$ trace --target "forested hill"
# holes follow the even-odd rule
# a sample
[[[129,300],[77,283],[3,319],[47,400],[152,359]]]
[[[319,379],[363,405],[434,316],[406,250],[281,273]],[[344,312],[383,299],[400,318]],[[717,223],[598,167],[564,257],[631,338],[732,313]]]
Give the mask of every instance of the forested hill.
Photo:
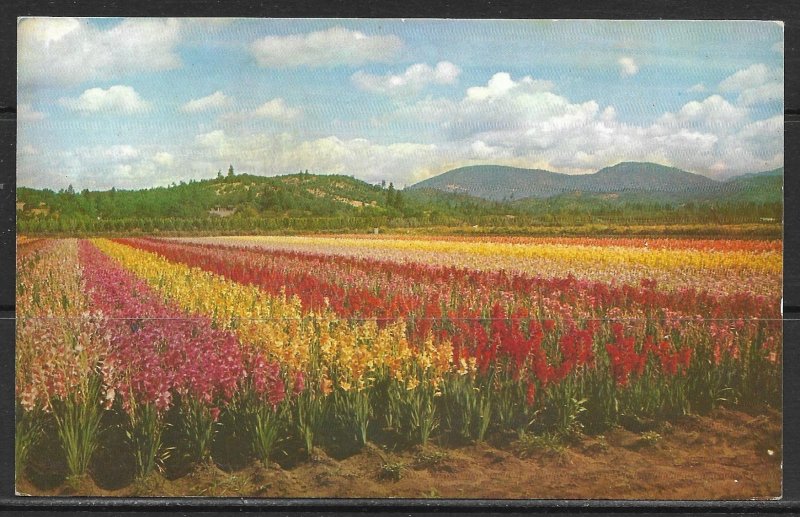
[[[381,213],[387,211],[385,190],[347,176],[300,173],[275,177],[266,177],[241,174],[141,190],[74,191],[70,189],[57,193],[52,191],[21,188],[17,189],[17,201],[25,203],[23,213],[43,207],[64,217],[86,216],[92,218],[118,219],[123,218],[192,218],[220,215],[254,216],[267,213],[294,216],[331,216],[370,212]]]
[[[621,193],[568,191],[545,198],[537,197],[499,201],[431,188],[395,189],[392,184],[372,185],[349,176],[301,173],[272,177],[236,174],[142,190],[77,191],[69,188],[58,192],[21,187],[17,189],[17,230],[23,233],[159,232],[272,231],[341,231],[370,230],[375,227],[479,226],[514,227],[545,225],[604,224],[721,223],[780,222],[783,208],[781,193],[783,177],[781,170],[743,176],[725,183],[726,188],[711,196],[687,197],[685,192],[671,197],[668,192],[645,192],[625,188]]]

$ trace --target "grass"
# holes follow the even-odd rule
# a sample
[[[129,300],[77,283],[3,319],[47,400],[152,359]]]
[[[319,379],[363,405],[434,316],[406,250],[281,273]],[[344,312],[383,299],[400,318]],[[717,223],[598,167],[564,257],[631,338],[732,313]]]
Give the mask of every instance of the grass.
[[[213,465],[209,464],[196,474],[208,479],[204,480],[193,488],[194,495],[203,496],[219,497],[228,496],[239,496],[246,493],[252,492],[252,481],[251,476],[244,474],[226,474],[220,473]]]
[[[441,498],[441,494],[435,489],[437,488],[432,488],[426,492],[422,492],[420,495],[421,498],[426,499],[436,499]]]

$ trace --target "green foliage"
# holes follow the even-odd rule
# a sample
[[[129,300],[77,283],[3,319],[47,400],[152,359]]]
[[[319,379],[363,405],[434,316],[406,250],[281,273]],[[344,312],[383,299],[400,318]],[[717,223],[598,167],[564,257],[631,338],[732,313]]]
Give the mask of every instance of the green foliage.
[[[127,432],[127,438],[135,456],[137,468],[137,477],[143,479],[153,472],[155,468],[160,466],[161,462],[166,459],[168,451],[162,450],[162,436],[164,425],[163,419],[153,403],[149,403],[133,406],[129,412],[130,426]]]
[[[447,428],[461,439],[483,441],[491,421],[492,411],[492,400],[491,377],[481,384],[477,384],[475,378],[469,374],[446,379],[442,384],[442,394],[440,399]]]
[[[352,437],[355,443],[360,447],[366,445],[368,437],[368,429],[373,413],[370,397],[370,389],[344,391],[338,388],[334,393],[334,413],[338,421],[340,427],[344,430],[345,436]]]
[[[288,406],[284,403],[274,407],[264,403],[254,404],[249,407],[250,427],[250,434],[252,441],[252,447],[257,458],[261,461],[264,466],[268,465],[274,449],[279,440],[282,432],[287,425],[288,415]]]
[[[383,479],[391,480],[396,482],[401,480],[404,474],[406,467],[405,463],[398,461],[387,461],[381,465],[380,476]]]
[[[396,424],[407,441],[411,443],[426,445],[433,431],[438,427],[439,423],[434,386],[424,381],[410,390],[396,381],[391,382],[388,388],[389,409],[394,415],[389,419]]]
[[[73,393],[64,400],[54,402],[54,414],[58,434],[66,459],[70,479],[76,479],[86,475],[92,456],[98,445],[102,412],[100,401],[101,382],[99,376],[90,376],[84,393]]]
[[[514,452],[521,458],[526,458],[538,453],[543,453],[550,456],[565,457],[566,453],[563,437],[556,433],[551,433],[533,434],[526,431],[519,432],[517,441],[513,444]]]
[[[414,467],[420,469],[436,469],[445,464],[450,457],[449,452],[438,450],[423,450],[414,455]]]
[[[42,419],[41,411],[37,410],[31,411],[26,411],[18,404],[16,408],[15,435],[15,478],[19,479],[26,466],[29,455],[32,449],[36,447],[39,440],[43,434]]]
[[[83,235],[90,234],[217,233],[241,233],[369,231],[373,228],[418,228],[483,229],[494,233],[525,234],[533,227],[558,229],[593,225],[581,231],[602,234],[605,228],[616,225],[711,224],[723,225],[753,223],[780,225],[783,215],[782,190],[783,175],[775,172],[744,176],[723,183],[715,190],[691,190],[678,192],[646,191],[612,193],[567,191],[547,197],[488,199],[425,187],[425,183],[401,190],[368,184],[347,176],[302,173],[275,177],[232,174],[232,166],[227,177],[219,171],[216,178],[141,190],[75,191],[71,189],[59,192],[21,187],[17,189],[17,201],[25,203],[23,209],[17,211],[17,230],[22,233]]]
[[[638,443],[644,446],[652,447],[658,444],[662,440],[662,436],[658,433],[654,431],[646,431],[639,436]]]
[[[328,416],[331,405],[328,397],[311,389],[307,389],[300,393],[297,397],[294,404],[294,421],[298,432],[303,441],[308,456],[311,457],[318,435],[322,431]]]
[[[210,408],[207,404],[192,397],[185,397],[181,402],[180,409],[185,442],[187,447],[186,452],[191,460],[198,463],[205,463],[211,460],[211,446],[216,433],[217,421],[219,410],[214,408]]]

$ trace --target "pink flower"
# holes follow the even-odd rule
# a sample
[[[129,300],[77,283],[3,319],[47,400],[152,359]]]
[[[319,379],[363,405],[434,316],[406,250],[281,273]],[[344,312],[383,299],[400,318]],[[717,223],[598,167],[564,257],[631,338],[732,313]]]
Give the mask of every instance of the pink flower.
[[[303,372],[297,372],[295,379],[293,390],[294,395],[296,396],[303,392],[305,388],[305,376]]]
[[[217,422],[219,418],[220,413],[220,409],[217,407],[212,407],[209,411],[212,418],[214,422]]]

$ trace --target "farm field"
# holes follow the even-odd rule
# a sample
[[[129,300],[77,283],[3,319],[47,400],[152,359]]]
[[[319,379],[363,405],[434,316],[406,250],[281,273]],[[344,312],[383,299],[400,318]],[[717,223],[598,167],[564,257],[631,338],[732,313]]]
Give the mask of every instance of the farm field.
[[[36,494],[166,495],[250,495],[262,497],[678,498],[682,499],[771,497],[780,496],[782,364],[782,243],[778,240],[749,240],[544,237],[323,236],[43,239],[20,237],[17,242],[16,453],[18,491]]]

